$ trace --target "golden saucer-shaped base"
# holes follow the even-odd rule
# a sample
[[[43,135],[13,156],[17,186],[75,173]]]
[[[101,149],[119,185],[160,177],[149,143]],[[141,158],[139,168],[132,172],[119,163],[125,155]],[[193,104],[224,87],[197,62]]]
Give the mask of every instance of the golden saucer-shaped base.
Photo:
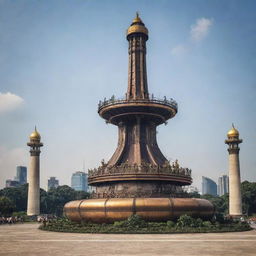
[[[64,205],[64,213],[68,219],[78,222],[85,221],[97,223],[110,223],[127,219],[130,215],[136,214],[149,221],[165,221],[175,219],[184,214],[194,217],[199,217],[204,219],[208,219],[212,217],[214,213],[214,207],[208,200],[193,198],[112,198],[108,199],[90,199],[71,201]]]

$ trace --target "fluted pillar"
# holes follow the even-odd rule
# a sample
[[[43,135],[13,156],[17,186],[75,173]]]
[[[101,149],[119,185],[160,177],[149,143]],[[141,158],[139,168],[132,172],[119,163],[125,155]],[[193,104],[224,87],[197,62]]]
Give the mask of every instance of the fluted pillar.
[[[30,147],[30,154],[29,175],[28,184],[29,182],[28,191],[28,195],[27,214],[28,216],[32,216],[39,215],[40,213],[40,153],[40,149],[43,145],[40,141],[41,138],[39,133],[38,133],[36,129],[35,130],[30,136],[30,142],[26,144]]]
[[[240,168],[239,163],[239,153],[229,153],[229,181],[230,186],[229,193],[230,201],[229,210],[229,214],[232,216],[241,216],[242,214],[242,209],[241,190]]]
[[[239,132],[233,127],[228,133],[228,138],[225,142],[229,146],[228,150],[229,154],[229,215],[233,217],[238,217],[242,216],[242,208],[241,187],[240,169],[239,158],[239,149],[240,151],[239,144],[243,142],[242,141],[239,137]]]

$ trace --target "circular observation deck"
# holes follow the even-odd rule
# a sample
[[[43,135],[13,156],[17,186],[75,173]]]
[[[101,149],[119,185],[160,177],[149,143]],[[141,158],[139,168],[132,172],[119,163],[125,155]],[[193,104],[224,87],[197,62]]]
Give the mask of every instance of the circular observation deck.
[[[190,185],[192,182],[191,174],[191,170],[187,168],[177,168],[173,169],[171,166],[161,167],[156,166],[152,167],[147,166],[138,168],[139,167],[126,166],[128,167],[122,166],[114,166],[110,168],[105,168],[99,167],[98,169],[90,170],[89,171],[88,183],[91,185],[95,185],[100,184],[107,182],[140,181],[162,181],[170,183],[181,186],[186,185]]]
[[[134,173],[128,174],[122,174],[114,173],[112,174],[108,174],[91,177],[88,180],[89,185],[94,185],[103,183],[107,182],[128,181],[163,181],[172,183],[180,186],[191,185],[192,181],[191,177],[180,175],[160,174],[154,174],[142,173],[138,174]]]
[[[98,110],[99,115],[103,118],[109,123],[117,125],[121,122],[126,121],[130,121],[136,119],[136,116],[141,116],[145,119],[148,119],[153,122],[157,125],[164,123],[169,119],[174,117],[178,110],[178,106],[176,102],[172,99],[169,100],[165,99],[157,99],[153,98],[149,99],[115,99],[113,98],[109,100],[100,101],[99,105]]]

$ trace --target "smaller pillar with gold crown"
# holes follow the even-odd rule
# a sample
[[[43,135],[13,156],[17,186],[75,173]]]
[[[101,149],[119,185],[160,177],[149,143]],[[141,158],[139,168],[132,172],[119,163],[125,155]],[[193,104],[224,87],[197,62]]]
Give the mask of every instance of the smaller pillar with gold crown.
[[[240,151],[239,144],[243,142],[242,141],[239,137],[239,133],[237,129],[235,128],[233,124],[232,123],[232,128],[227,134],[228,139],[224,142],[229,146],[228,150],[229,154],[229,215],[234,218],[243,216],[242,215],[242,209],[241,188],[240,170],[239,157],[239,149]]]
[[[41,143],[41,137],[35,126],[35,130],[31,133],[30,137],[30,141],[26,144],[30,147],[30,156],[29,175],[28,184],[29,182],[28,191],[28,196],[27,215],[30,216],[35,216],[40,214],[40,153],[41,153],[40,149],[43,145],[43,143]]]

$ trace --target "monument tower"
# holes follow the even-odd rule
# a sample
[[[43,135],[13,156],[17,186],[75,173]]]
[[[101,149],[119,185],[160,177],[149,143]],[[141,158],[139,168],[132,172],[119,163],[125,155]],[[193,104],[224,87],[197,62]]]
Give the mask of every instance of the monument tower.
[[[158,147],[156,136],[156,130],[157,126],[167,122],[168,119],[172,118],[176,115],[178,107],[176,102],[171,99],[157,99],[149,95],[147,82],[146,61],[146,42],[148,39],[148,31],[138,14],[127,31],[127,39],[129,43],[128,86],[126,97],[122,99],[118,99],[112,98],[99,103],[98,114],[108,122],[117,126],[119,131],[119,136],[117,149],[107,164],[103,163],[101,167],[96,170],[91,171],[89,177],[89,183],[96,186],[96,191],[95,198],[119,197],[136,197],[140,196],[153,197],[164,197],[173,193],[181,192],[181,185],[189,185],[192,181],[189,169],[182,169],[178,167],[178,163],[176,163],[177,171],[175,177],[167,170],[171,168],[170,164]]]
[[[128,54],[129,58],[128,69],[128,85],[127,92],[124,98],[118,99],[113,96],[110,100],[99,101],[98,114],[109,123],[118,127],[118,145],[113,155],[107,163],[102,161],[101,166],[88,171],[89,176],[88,181],[90,186],[95,186],[96,190],[91,199],[68,202],[63,209],[67,217],[76,221],[86,220],[94,222],[111,222],[125,219],[133,214],[137,214],[148,220],[162,221],[178,217],[183,214],[188,214],[200,217],[210,217],[213,213],[213,206],[209,201],[201,199],[181,198],[183,185],[190,185],[192,181],[190,169],[181,167],[177,160],[171,164],[161,152],[157,144],[156,131],[157,126],[164,124],[176,115],[178,108],[177,103],[172,99],[157,99],[149,94],[148,88],[146,66],[146,42],[148,38],[148,31],[138,13],[127,31],[126,37],[129,43]]]
[[[30,141],[26,144],[30,147],[30,156],[29,175],[28,184],[29,182],[28,191],[28,197],[27,214],[28,216],[32,216],[39,215],[40,213],[40,153],[41,153],[40,149],[43,145],[44,144],[40,142],[41,138],[41,137],[36,128],[35,126],[35,130],[31,133],[30,137]]]
[[[227,134],[228,139],[224,142],[229,146],[228,150],[229,154],[229,215],[233,217],[241,217],[242,215],[242,210],[241,189],[240,169],[239,158],[239,144],[242,143],[242,139],[239,139],[239,133],[237,129],[235,128],[233,124],[232,123],[232,128]]]

